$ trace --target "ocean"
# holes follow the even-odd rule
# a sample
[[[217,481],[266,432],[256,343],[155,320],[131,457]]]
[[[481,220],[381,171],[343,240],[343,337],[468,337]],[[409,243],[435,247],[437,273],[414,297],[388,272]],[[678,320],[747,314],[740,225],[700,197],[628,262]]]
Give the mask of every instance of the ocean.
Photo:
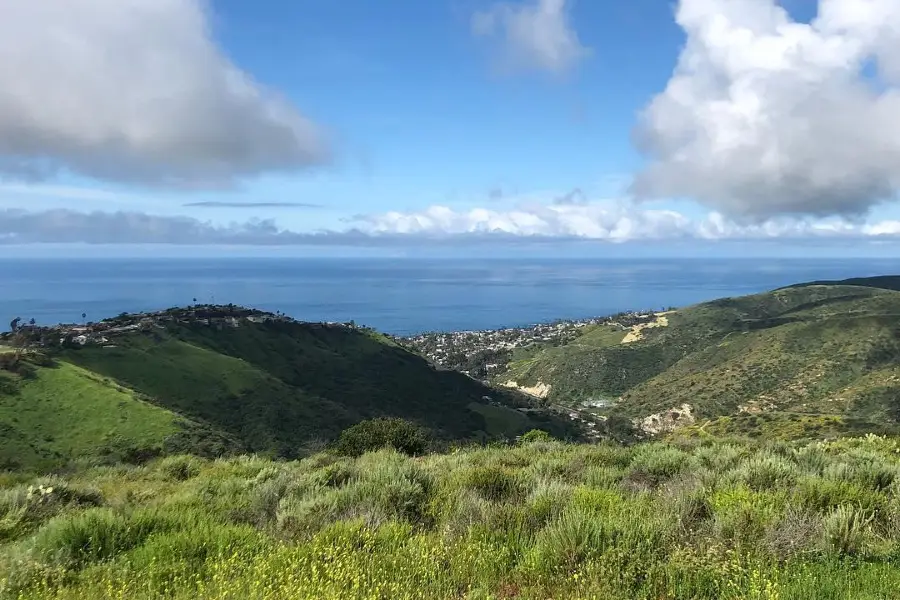
[[[224,258],[208,259],[108,259],[0,259],[0,324],[17,316],[43,324],[80,321],[84,312],[89,322],[122,313],[160,309],[197,302],[232,303],[285,313],[300,320],[355,322],[401,336],[428,331],[495,329],[563,319],[579,319],[625,311],[678,307],[726,296],[750,294],[804,281],[900,273],[897,260],[744,259],[612,260],[592,259],[480,260]]]

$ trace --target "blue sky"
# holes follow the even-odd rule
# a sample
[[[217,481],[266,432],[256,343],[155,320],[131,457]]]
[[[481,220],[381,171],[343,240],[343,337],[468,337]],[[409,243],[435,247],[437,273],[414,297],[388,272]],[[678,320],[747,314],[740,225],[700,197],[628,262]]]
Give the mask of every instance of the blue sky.
[[[9,6],[0,30],[0,76],[17,83],[0,90],[0,241],[11,243],[146,243],[275,246],[366,246],[486,243],[541,239],[649,244],[654,248],[700,240],[749,240],[739,250],[774,242],[812,254],[893,239],[900,233],[900,213],[894,200],[900,164],[895,86],[900,80],[900,7],[892,0],[870,2],[798,0],[565,1],[405,0],[324,2],[216,0],[73,0],[64,8],[54,0],[35,0],[27,6]]]

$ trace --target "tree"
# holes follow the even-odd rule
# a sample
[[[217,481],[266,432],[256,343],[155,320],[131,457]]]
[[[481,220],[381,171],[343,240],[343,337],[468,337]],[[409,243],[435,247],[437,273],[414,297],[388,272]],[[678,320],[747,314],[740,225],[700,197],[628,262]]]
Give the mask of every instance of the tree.
[[[15,317],[10,323],[10,328],[11,332],[15,333],[17,331],[19,324],[22,320],[21,317]]]
[[[33,318],[31,318],[29,322],[29,325],[33,327],[36,325],[36,320]]]
[[[546,431],[538,429],[532,429],[521,436],[518,442],[522,445],[525,445],[537,442],[548,442],[553,440],[553,437]]]
[[[423,429],[411,422],[398,418],[377,418],[363,421],[343,431],[335,444],[335,449],[339,454],[356,457],[368,452],[387,447],[391,447],[402,453],[409,455],[421,455],[428,449],[429,441]]]
[[[83,312],[81,316],[82,316],[83,325],[85,323],[86,319],[86,313]]]

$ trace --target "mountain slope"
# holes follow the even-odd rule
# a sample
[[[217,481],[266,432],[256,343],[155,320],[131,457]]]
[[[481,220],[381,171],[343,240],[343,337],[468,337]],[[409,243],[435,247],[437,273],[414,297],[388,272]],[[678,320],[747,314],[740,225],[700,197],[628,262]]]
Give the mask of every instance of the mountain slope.
[[[514,377],[518,385],[543,385],[553,402],[573,404],[589,400],[603,406],[602,412],[628,415],[652,432],[726,416],[744,415],[749,418],[736,420],[744,431],[766,420],[752,415],[777,415],[786,422],[820,424],[826,416],[829,423],[856,430],[890,430],[900,424],[900,339],[900,292],[880,288],[877,281],[855,280],[869,285],[802,285],[739,298],[724,298],[656,317],[655,327],[643,327],[626,343],[590,344],[579,338],[562,347],[546,350],[526,360],[513,361],[506,372],[497,376],[498,383]]]
[[[212,454],[235,449],[289,458],[304,454],[307,447],[334,439],[343,429],[362,420],[379,416],[400,416],[426,426],[437,439],[457,440],[511,437],[538,426],[565,437],[574,429],[549,413],[520,412],[514,409],[534,404],[528,397],[509,390],[497,390],[457,372],[440,370],[381,335],[352,327],[306,323],[254,314],[234,306],[177,310],[146,316],[124,316],[90,327],[71,327],[62,334],[26,329],[33,340],[42,340],[52,360],[34,364],[41,353],[27,352],[22,359],[30,371],[25,377],[0,368],[0,428],[4,432],[0,460],[38,467],[104,451],[142,455],[172,449]],[[229,313],[227,317],[208,318],[207,313]],[[80,341],[72,334],[88,329]]]
[[[141,400],[131,391],[71,364],[59,362],[56,366],[39,368],[33,375],[23,378],[0,372],[4,385],[0,386],[0,468],[41,468],[51,466],[69,457],[100,454],[113,450],[116,443],[125,442],[136,447],[156,445],[179,431],[179,420],[176,414]]]

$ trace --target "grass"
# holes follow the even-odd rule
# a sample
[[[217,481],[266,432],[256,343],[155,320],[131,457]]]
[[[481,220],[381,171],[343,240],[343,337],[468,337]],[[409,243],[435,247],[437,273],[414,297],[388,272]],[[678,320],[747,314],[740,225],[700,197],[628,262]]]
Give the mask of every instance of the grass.
[[[206,422],[239,438],[251,451],[272,453],[283,456],[296,455],[302,442],[315,436],[335,434],[358,419],[341,405],[309,394],[285,383],[245,361],[166,336],[159,339],[135,335],[115,348],[87,348],[66,353],[66,357],[95,372],[128,385],[154,399],[156,403],[179,414]],[[323,423],[327,414],[329,422]]]
[[[464,448],[450,453],[410,458],[385,449],[353,459],[321,453],[297,462],[279,462],[253,457],[211,460],[172,456],[141,466],[82,467],[63,478],[31,480],[22,475],[0,478],[0,598],[248,598],[252,599],[331,598],[536,599],[540,598],[667,599],[796,599],[891,598],[900,584],[900,440],[873,436],[803,444],[702,441],[641,444],[633,447],[573,445],[536,439],[515,447]]]
[[[37,469],[56,464],[64,457],[97,455],[105,443],[124,442],[136,446],[160,446],[164,439],[178,431],[177,416],[171,412],[138,399],[133,392],[72,364],[60,362],[54,368],[39,368],[34,378],[14,381],[13,393],[0,394],[0,427],[5,431],[0,440],[0,462],[10,468]]]

